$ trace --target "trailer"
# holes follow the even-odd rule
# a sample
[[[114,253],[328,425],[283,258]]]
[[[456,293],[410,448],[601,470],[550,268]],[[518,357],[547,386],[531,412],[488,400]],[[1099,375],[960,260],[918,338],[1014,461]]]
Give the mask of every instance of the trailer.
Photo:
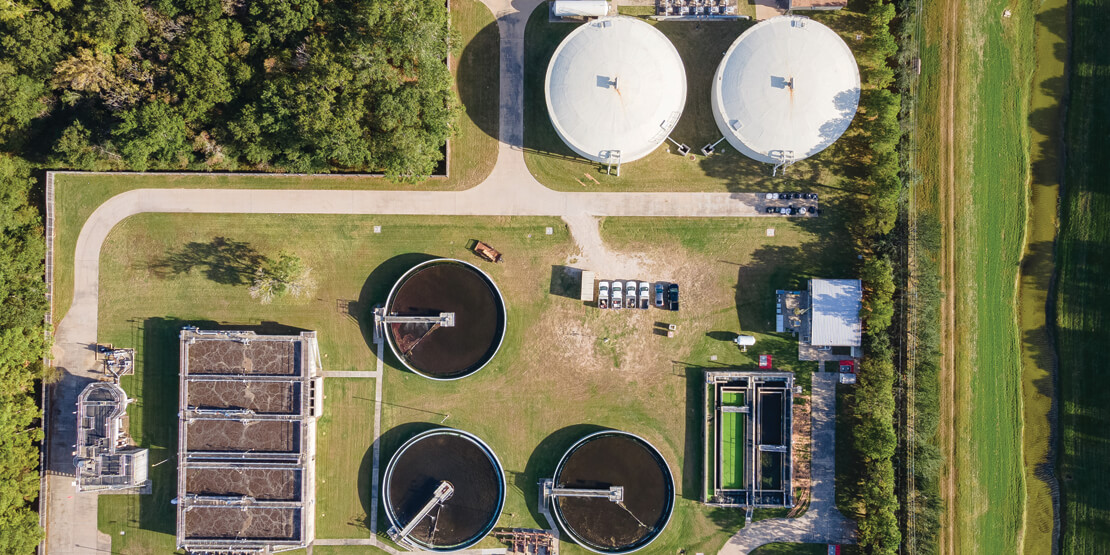
[[[502,254],[491,246],[481,241],[477,241],[473,248],[474,253],[490,262],[498,263],[502,261]]]

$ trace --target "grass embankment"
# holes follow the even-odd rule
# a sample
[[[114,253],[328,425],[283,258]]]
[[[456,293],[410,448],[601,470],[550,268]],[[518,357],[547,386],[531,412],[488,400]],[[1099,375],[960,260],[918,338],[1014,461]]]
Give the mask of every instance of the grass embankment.
[[[789,339],[773,334],[773,289],[798,286],[806,277],[846,272],[838,235],[824,232],[816,220],[780,221],[775,238],[766,237],[764,220],[607,219],[602,233],[611,246],[665,262],[683,285],[683,311],[597,311],[551,282],[574,249],[564,226],[552,219],[145,214],[126,219],[108,238],[102,256],[100,339],[138,348],[138,373],[123,384],[137,400],[130,410],[132,434],[139,444],[150,448],[153,463],[172,458],[176,444],[177,331],[185,324],[317,329],[326,370],[373,370],[374,358],[358,320],[412,262],[409,252],[467,258],[466,241],[479,236],[506,252],[505,264],[483,264],[507,298],[510,326],[502,351],[489,367],[462,381],[442,384],[387,366],[383,415],[383,461],[414,427],[441,423],[472,431],[491,445],[504,464],[511,484],[501,526],[538,526],[535,483],[550,473],[564,449],[588,431],[602,425],[639,433],[659,447],[670,464],[681,492],[673,521],[657,545],[665,552],[682,548],[714,551],[743,524],[742,511],[709,510],[699,502],[702,368],[715,353],[721,365],[754,365],[754,353],[740,353],[721,332],[745,331],[759,338],[760,352],[773,352],[783,368],[808,376],[812,367],[792,360],[796,347]],[[335,382],[329,377],[319,444],[318,535],[365,536],[367,440],[362,433],[372,425],[373,402],[360,403],[374,382]],[[174,464],[152,467],[153,496],[106,496],[101,505],[100,526],[123,552],[170,552],[173,542]],[[281,248],[299,254],[313,269],[320,286],[310,301],[280,300],[265,306],[250,298],[241,279],[251,273],[241,262],[252,252],[268,255]],[[671,340],[654,333],[656,319],[678,324],[679,335]],[[236,246],[233,256],[210,248],[217,236]],[[162,263],[171,258],[192,269],[177,272]],[[349,414],[332,421],[332,409]]]
[[[1110,3],[1105,0],[1076,0],[1072,5],[1072,37],[1066,131],[1067,155],[1057,262],[1057,340],[1060,374],[1060,453],[1058,459],[1063,498],[1061,547],[1064,553],[1090,553],[1105,550],[1110,543],[1110,507],[1107,503],[1110,480],[1105,461],[1110,460],[1110,443],[1106,439],[1110,423],[1110,390],[1107,386],[1105,348],[1110,342],[1110,297],[1106,293],[1106,281],[1110,271],[1110,258],[1106,254],[1110,239],[1110,156],[1109,114],[1106,91],[1110,90],[1110,51],[1105,46],[1106,29],[1110,23]]]
[[[678,156],[673,144],[666,142],[645,158],[622,165],[620,177],[606,174],[604,166],[580,158],[563,143],[552,126],[545,101],[544,82],[549,61],[556,47],[577,25],[566,23],[548,23],[547,4],[541,4],[531,15],[525,32],[524,135],[525,160],[531,173],[543,184],[554,189],[569,191],[598,190],[695,191],[814,190],[827,193],[826,187],[841,187],[840,179],[858,176],[864,161],[852,155],[853,139],[859,132],[854,124],[841,140],[819,155],[791,166],[782,177],[772,178],[769,165],[756,162],[740,154],[724,141],[710,158],[702,156],[699,149],[722,138],[711,113],[710,86],[721,55],[737,37],[754,23],[746,20],[714,21],[648,21],[667,36],[678,51],[685,67],[688,88],[683,115],[671,135],[673,139],[691,147],[693,159]],[[851,12],[851,7],[836,14],[810,14],[815,19],[834,27],[854,50],[862,45],[853,38],[861,22],[859,13]],[[598,180],[597,186],[586,174]]]
[[[940,215],[946,235],[942,271],[946,277],[946,382],[943,401],[955,411],[942,417],[949,459],[944,489],[949,513],[941,548],[947,552],[1016,552],[1035,531],[1025,528],[1027,491],[1023,461],[1023,407],[1021,343],[1017,309],[1017,286],[1028,212],[1030,83],[1034,66],[1033,30],[1034,14],[1031,2],[1012,4],[999,0],[971,5],[936,2],[926,8],[925,75],[922,89],[937,95],[923,97],[920,143],[927,149],[917,157],[923,161],[926,191],[921,209]],[[939,53],[940,64],[932,63],[930,53]],[[1011,17],[1002,16],[1005,9],[1011,10]]]
[[[460,49],[452,59],[452,68],[463,109],[458,122],[458,134],[452,141],[450,152],[450,177],[434,178],[418,184],[397,184],[384,178],[331,175],[303,176],[205,174],[183,175],[145,174],[141,175],[61,174],[55,176],[56,198],[56,224],[55,263],[72,256],[80,227],[97,207],[114,195],[137,188],[317,189],[403,190],[461,190],[475,186],[491,173],[497,157],[497,132],[499,120],[499,33],[493,14],[477,0],[456,0],[451,2],[451,22],[460,35]],[[72,299],[72,274],[59,264],[54,283],[54,325],[63,317]]]

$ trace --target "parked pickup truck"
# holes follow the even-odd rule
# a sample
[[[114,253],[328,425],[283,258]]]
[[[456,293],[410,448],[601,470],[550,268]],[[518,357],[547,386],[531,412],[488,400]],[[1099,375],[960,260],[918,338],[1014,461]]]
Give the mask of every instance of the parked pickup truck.
[[[615,280],[612,285],[611,298],[611,307],[614,309],[621,309],[623,306],[623,284],[620,280]]]
[[[598,308],[602,309],[606,309],[609,307],[610,299],[610,285],[608,281],[600,281],[598,284]]]
[[[640,308],[645,310],[649,308],[650,304],[649,283],[642,280],[639,284],[638,293]]]

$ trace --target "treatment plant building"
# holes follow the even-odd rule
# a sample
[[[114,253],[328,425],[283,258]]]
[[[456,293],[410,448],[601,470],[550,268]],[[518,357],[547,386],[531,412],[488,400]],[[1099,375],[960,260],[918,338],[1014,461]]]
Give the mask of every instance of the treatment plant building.
[[[663,143],[678,122],[685,104],[687,88],[685,70],[678,52],[664,34],[648,23],[629,17],[616,16],[601,18],[580,26],[570,33],[555,50],[547,69],[544,87],[548,112],[555,131],[571,150],[589,160],[618,167],[623,162],[630,162],[646,156]]]
[[[741,34],[726,52],[716,72],[711,88],[711,101],[714,118],[725,139],[740,152],[755,160],[776,165],[776,169],[819,153],[838,139],[848,128],[856,112],[860,96],[860,76],[854,56],[847,44],[831,28],[802,16],[779,16],[758,23]]]
[[[190,553],[271,553],[309,546],[314,536],[315,506],[314,500],[316,419],[321,410],[319,354],[315,332],[302,332],[296,335],[260,335],[246,331],[206,331],[188,327],[180,333],[180,367],[176,544]]]
[[[792,451],[794,375],[790,372],[760,371],[710,371],[705,373],[705,418],[703,430],[704,461],[702,501],[711,506],[754,508],[794,507]]]

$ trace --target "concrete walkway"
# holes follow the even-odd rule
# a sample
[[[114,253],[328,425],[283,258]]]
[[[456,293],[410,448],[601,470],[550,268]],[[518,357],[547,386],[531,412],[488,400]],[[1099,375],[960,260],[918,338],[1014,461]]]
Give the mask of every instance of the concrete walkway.
[[[528,171],[523,158],[523,88],[524,30],[529,15],[542,0],[482,0],[496,16],[500,33],[500,118],[498,158],[493,171],[483,183],[471,189],[457,192],[246,190],[206,189],[137,189],[117,195],[98,207],[84,224],[75,246],[73,303],[55,331],[55,363],[63,377],[53,391],[48,437],[47,486],[44,496],[47,524],[46,551],[61,555],[107,552],[112,539],[97,530],[96,497],[76,494],[71,482],[75,423],[73,413],[78,392],[89,381],[98,379],[93,351],[97,338],[100,249],[115,225],[133,215],[150,212],[248,214],[363,214],[490,216],[561,216],[581,249],[581,266],[601,270],[612,257],[600,239],[597,216],[744,217],[764,216],[763,194],[739,193],[569,193],[553,191],[540,184]]]
[[[835,506],[834,478],[835,472],[835,397],[838,374],[834,372],[819,372],[813,374],[812,391],[812,490],[809,508],[803,516],[795,519],[781,518],[759,521],[748,525],[731,538],[720,551],[718,555],[734,555],[747,554],[757,547],[769,543],[783,542],[800,543],[855,543],[855,524],[840,513]]]

